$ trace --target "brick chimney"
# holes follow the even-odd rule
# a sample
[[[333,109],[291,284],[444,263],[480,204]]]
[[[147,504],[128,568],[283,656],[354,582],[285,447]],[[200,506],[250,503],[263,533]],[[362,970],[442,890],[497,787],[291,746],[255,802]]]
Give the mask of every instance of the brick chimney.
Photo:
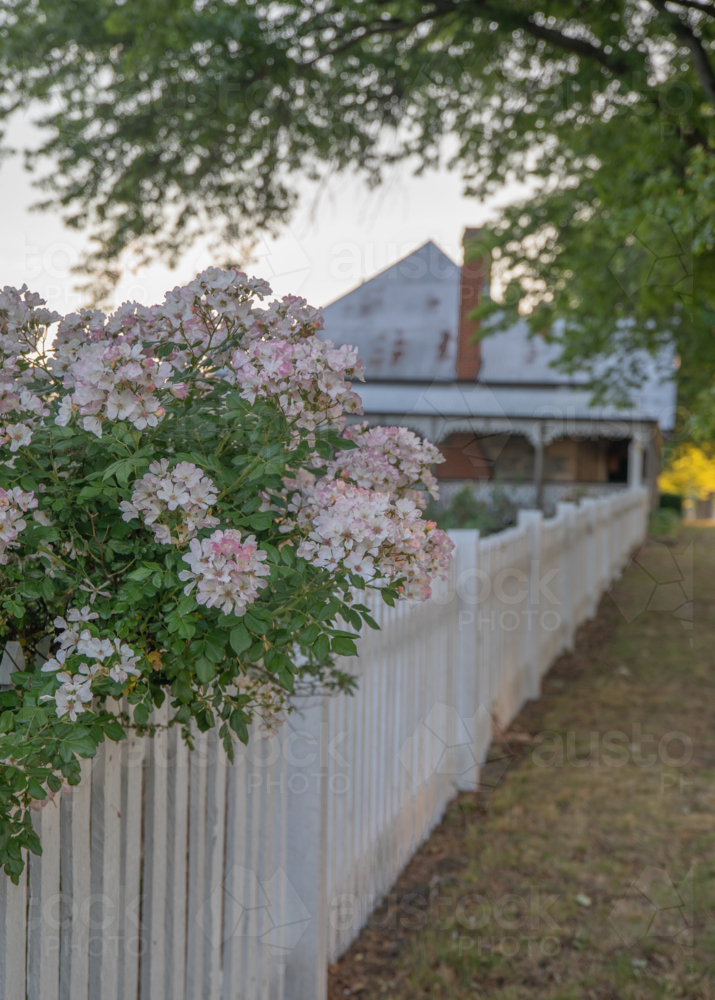
[[[469,314],[480,304],[482,288],[487,278],[485,272],[484,261],[481,255],[469,261],[469,245],[479,241],[480,229],[465,228],[463,239],[465,261],[462,268],[457,359],[457,380],[475,381],[480,368],[481,354],[479,341],[473,342],[474,335],[479,328],[479,322],[468,318]]]

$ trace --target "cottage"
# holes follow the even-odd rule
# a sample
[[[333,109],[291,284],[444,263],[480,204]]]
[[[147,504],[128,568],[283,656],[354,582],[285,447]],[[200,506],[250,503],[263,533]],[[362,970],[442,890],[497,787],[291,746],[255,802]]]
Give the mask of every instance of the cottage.
[[[552,367],[560,348],[539,336],[530,336],[525,322],[475,341],[479,324],[468,317],[488,290],[488,278],[480,263],[457,266],[434,242],[429,242],[325,308],[325,336],[337,345],[356,344],[366,366],[366,384],[356,387],[362,396],[365,416],[370,423],[407,426],[438,444],[447,460],[436,468],[445,502],[467,481],[479,495],[487,496],[497,482],[520,507],[536,505],[550,511],[558,500],[573,495],[599,496],[645,482],[650,488],[655,502],[663,434],[673,430],[677,389],[670,373],[649,360],[645,363],[647,378],[625,409],[612,405],[593,405],[585,374],[565,375]],[[477,231],[467,229],[464,242],[476,239]]]

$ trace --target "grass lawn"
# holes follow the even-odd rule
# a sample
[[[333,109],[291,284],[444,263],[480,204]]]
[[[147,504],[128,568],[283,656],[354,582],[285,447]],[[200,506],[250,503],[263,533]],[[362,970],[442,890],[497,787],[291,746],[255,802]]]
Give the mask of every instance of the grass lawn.
[[[715,998],[715,529],[688,529],[671,545],[651,542],[627,571],[601,603],[597,618],[580,629],[575,653],[561,658],[544,680],[542,699],[528,705],[491,753],[504,759],[485,768],[485,782],[497,781],[494,790],[460,795],[347,954],[329,972],[331,1000],[352,996],[406,1000],[427,997],[505,1000],[649,1000],[662,997]],[[690,565],[694,565],[694,627],[683,626],[678,576],[690,589]]]

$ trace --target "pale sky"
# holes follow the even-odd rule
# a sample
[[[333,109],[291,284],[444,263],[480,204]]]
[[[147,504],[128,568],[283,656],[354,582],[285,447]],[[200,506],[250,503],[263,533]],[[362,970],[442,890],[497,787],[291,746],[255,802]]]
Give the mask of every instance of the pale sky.
[[[323,306],[432,238],[451,258],[461,263],[461,236],[465,226],[478,226],[494,213],[489,207],[463,195],[460,174],[443,170],[415,179],[407,168],[400,168],[388,183],[371,192],[356,176],[335,177],[313,212],[314,189],[303,183],[301,205],[277,240],[263,239],[256,250],[256,260],[246,270],[269,280],[276,294],[302,294],[312,305]],[[65,314],[86,304],[75,291],[76,278],[70,271],[86,241],[84,235],[64,227],[57,213],[31,212],[30,207],[40,196],[19,155],[0,162],[0,207],[3,224],[0,234],[0,286],[26,284],[47,299],[49,306]],[[128,299],[148,305],[162,300],[165,291],[188,280],[213,262],[205,248],[197,246],[184,257],[176,270],[157,264],[132,273],[126,269],[117,292],[117,304]],[[10,131],[9,142],[17,147],[31,143],[37,134],[27,122],[16,122]],[[517,193],[513,187],[498,200],[503,202]]]

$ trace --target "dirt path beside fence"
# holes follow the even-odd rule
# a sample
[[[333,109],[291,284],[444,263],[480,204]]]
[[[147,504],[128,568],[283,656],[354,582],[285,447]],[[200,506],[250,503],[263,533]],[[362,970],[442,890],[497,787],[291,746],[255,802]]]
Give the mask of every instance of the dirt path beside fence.
[[[542,700],[529,705],[495,744],[482,780],[495,788],[460,795],[347,954],[330,971],[330,1000],[353,996],[399,1000],[440,997],[452,1000],[650,1000],[654,998],[715,998],[715,529],[690,529],[672,546],[650,542],[601,604],[597,618],[579,631],[575,653],[561,658],[544,680]],[[687,621],[691,584],[694,594],[694,627]]]

